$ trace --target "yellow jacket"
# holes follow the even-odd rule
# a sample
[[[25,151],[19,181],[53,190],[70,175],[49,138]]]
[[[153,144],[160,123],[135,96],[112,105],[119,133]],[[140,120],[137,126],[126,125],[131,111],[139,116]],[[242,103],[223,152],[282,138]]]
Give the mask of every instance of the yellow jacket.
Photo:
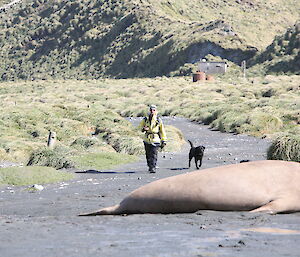
[[[144,131],[145,133],[143,141],[146,143],[151,144],[159,144],[163,141],[167,141],[165,129],[163,124],[161,118],[156,115],[153,115],[152,119],[150,121],[150,116],[148,116],[144,117],[142,121],[140,123],[139,127],[143,133]],[[144,127],[148,127],[150,129],[146,131],[145,132]]]

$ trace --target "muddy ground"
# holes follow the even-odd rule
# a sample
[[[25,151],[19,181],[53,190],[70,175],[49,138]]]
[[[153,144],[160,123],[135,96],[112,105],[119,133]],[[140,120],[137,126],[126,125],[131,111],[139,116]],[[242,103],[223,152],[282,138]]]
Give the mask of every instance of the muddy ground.
[[[195,169],[194,163],[191,169],[187,169],[189,145],[185,144],[181,152],[175,153],[160,153],[159,160],[159,171],[155,174],[148,174],[143,156],[138,163],[125,165],[102,173],[87,172],[68,170],[76,173],[76,178],[72,181],[51,185],[44,185],[44,190],[33,193],[28,191],[26,187],[0,187],[0,257],[27,256],[33,257],[54,256],[120,256],[124,257],[143,256],[262,256],[266,257],[283,256],[300,256],[300,214],[271,215],[263,214],[252,214],[245,212],[227,212],[205,211],[189,214],[159,215],[148,214],[140,215],[116,216],[77,217],[77,214],[118,203],[130,192],[140,186],[157,179],[191,171]],[[165,118],[163,122],[176,126],[183,132],[186,139],[190,139],[197,145],[201,144],[206,146],[202,169],[226,164],[237,163],[242,159],[257,160],[266,159],[266,150],[269,145],[268,141],[243,135],[226,134],[211,130],[207,127],[178,118]],[[132,122],[137,123],[135,118]]]

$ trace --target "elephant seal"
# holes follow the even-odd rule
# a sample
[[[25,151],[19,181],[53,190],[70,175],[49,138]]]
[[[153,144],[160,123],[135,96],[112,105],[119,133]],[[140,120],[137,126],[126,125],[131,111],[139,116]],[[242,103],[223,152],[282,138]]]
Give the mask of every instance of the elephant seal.
[[[132,214],[155,213],[167,214],[176,213],[191,213],[200,210],[236,211],[266,212],[271,214],[282,213],[300,212],[300,163],[283,161],[268,160],[260,161],[248,162],[211,168],[170,177],[158,180],[145,185],[133,191],[119,204],[111,207],[105,208],[89,213],[80,214],[80,216]]]

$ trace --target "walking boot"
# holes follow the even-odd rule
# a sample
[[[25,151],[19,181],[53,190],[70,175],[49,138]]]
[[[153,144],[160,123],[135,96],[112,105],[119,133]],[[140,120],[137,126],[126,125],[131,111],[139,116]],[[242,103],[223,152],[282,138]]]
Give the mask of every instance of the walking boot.
[[[154,168],[150,168],[149,171],[151,173],[156,173],[156,169]]]

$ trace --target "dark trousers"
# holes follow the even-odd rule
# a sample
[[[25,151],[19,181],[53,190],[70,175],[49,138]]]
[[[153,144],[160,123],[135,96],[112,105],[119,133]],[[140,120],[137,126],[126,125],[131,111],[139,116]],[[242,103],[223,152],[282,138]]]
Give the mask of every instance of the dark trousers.
[[[155,170],[156,165],[157,163],[157,159],[159,144],[156,145],[148,144],[144,142],[144,144],[146,155],[147,164],[149,168],[149,170]]]

